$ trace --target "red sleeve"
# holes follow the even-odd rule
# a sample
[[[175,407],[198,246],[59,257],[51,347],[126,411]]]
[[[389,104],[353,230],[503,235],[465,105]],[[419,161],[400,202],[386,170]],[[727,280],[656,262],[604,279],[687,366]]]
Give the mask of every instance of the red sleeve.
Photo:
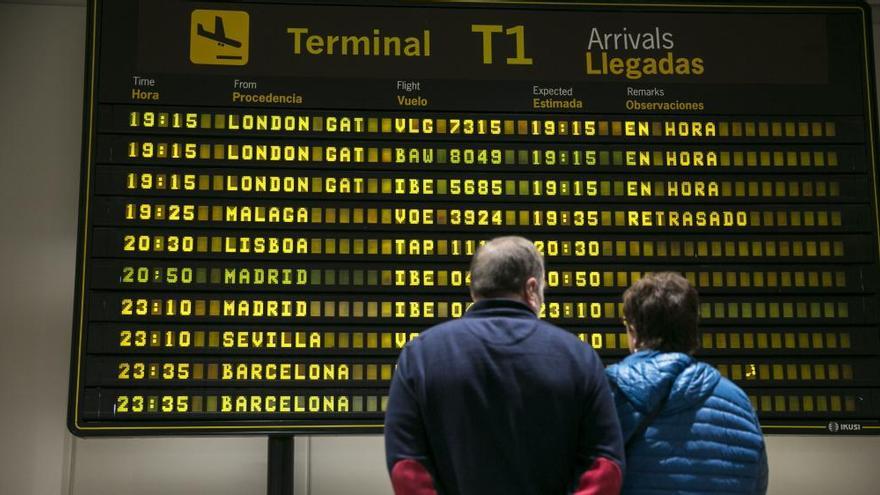
[[[391,482],[395,495],[436,495],[436,491],[434,487],[432,477],[425,467],[417,461],[410,459],[406,459],[397,462],[394,466],[391,472]]]
[[[612,460],[602,457],[597,457],[590,468],[581,475],[577,488],[573,495],[619,495],[622,485],[622,473],[618,464]]]

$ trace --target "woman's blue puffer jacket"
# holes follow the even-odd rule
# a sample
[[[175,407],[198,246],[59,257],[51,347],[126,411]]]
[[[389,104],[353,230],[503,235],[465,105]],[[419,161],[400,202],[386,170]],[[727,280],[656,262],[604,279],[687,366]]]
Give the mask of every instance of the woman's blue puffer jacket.
[[[626,472],[622,494],[627,495],[646,494],[766,494],[768,470],[764,441],[755,413],[745,393],[708,364],[697,361],[685,354],[641,351],[629,356],[620,363],[607,368],[625,441],[635,433],[640,436],[627,444]],[[659,406],[665,396],[666,400],[661,411],[645,430],[636,432],[643,419]]]

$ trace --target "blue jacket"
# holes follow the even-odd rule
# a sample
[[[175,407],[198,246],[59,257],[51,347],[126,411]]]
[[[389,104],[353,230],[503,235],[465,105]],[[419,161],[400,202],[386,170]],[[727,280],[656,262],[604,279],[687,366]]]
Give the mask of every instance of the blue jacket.
[[[610,382],[627,447],[627,470],[622,493],[626,495],[693,494],[766,494],[768,470],[764,440],[754,411],[746,394],[712,367],[682,353],[662,353],[655,351],[639,351],[605,370]],[[642,420],[656,409],[662,404],[661,411],[646,429],[638,430]],[[635,434],[639,436],[628,441]]]
[[[538,319],[523,303],[494,298],[477,302],[462,318],[433,327],[408,344],[402,352],[392,382],[385,419],[386,462],[397,493],[433,493],[429,491],[399,489],[400,479],[421,477],[427,470],[423,486],[432,486],[438,493],[465,495],[509,494],[548,495],[570,493],[579,482],[581,487],[593,485],[593,493],[618,493],[624,448],[603,366],[595,352],[570,333]],[[615,489],[599,489],[597,478],[611,482]]]

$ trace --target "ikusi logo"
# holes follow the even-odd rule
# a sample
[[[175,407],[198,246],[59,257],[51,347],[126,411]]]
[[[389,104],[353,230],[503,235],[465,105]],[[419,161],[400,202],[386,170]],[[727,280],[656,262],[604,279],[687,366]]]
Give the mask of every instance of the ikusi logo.
[[[832,433],[861,431],[863,425],[856,423],[839,423],[835,421],[829,422],[827,427],[828,431]]]

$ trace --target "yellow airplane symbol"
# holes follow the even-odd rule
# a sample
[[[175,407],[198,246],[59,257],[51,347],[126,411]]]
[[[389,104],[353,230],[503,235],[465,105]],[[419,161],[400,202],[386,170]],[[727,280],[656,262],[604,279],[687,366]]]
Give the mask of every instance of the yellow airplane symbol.
[[[190,41],[190,61],[195,64],[214,65],[246,65],[248,60],[249,28],[249,15],[244,11],[194,10],[192,14]]]
[[[207,31],[203,24],[198,23],[197,30],[199,35],[206,38],[216,41],[220,45],[227,45],[232,47],[239,48],[243,45],[241,42],[232,38],[226,37],[222,17],[215,15],[214,22],[215,20],[214,31],[212,32]]]

